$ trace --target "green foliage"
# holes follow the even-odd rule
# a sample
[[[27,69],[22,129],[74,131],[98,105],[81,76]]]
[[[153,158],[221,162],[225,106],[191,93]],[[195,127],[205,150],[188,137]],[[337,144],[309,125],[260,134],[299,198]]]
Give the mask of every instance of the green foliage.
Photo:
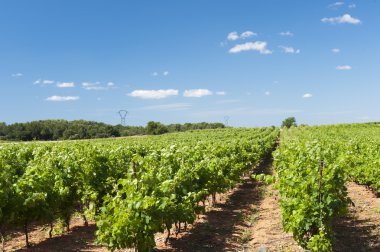
[[[282,212],[283,225],[285,230],[293,233],[294,238],[304,247],[317,251],[331,251],[331,240],[333,236],[331,225],[334,217],[346,214],[348,203],[352,201],[347,197],[346,181],[350,179],[372,187],[377,191],[380,187],[380,175],[379,168],[380,153],[380,129],[377,125],[369,124],[352,124],[350,125],[341,125],[312,127],[304,126],[289,130],[284,128],[281,137],[281,144],[274,154],[274,162],[278,176],[277,186],[281,196],[280,204]],[[323,159],[323,166],[320,165]]]
[[[265,182],[267,184],[274,184],[276,181],[276,176],[271,175],[267,174],[253,174],[252,173],[251,178],[255,179],[259,181]]]
[[[163,231],[166,226],[171,227],[174,223],[181,222],[192,223],[198,210],[197,203],[205,199],[208,195],[219,192],[223,192],[240,181],[240,175],[253,164],[257,164],[263,156],[269,152],[276,139],[278,130],[269,128],[258,134],[256,130],[251,130],[252,136],[248,136],[249,131],[241,130],[218,131],[218,137],[211,132],[192,134],[192,139],[187,139],[182,143],[177,139],[176,145],[170,145],[166,148],[154,147],[153,152],[149,152],[143,157],[135,155],[134,162],[135,173],[129,173],[127,178],[119,180],[112,193],[107,195],[100,214],[97,218],[97,224],[99,229],[97,233],[99,243],[106,244],[112,249],[130,248],[134,247],[141,251],[147,251],[154,246],[154,234]],[[196,136],[202,136],[199,140]]]
[[[283,121],[281,127],[282,128],[289,128],[293,126],[295,127],[297,126],[295,117],[289,117],[284,120]]]
[[[58,120],[43,120],[24,123],[18,123],[7,125],[4,123],[0,123],[0,140],[16,140],[21,141],[44,140],[68,140],[85,139],[104,138],[151,134],[157,135],[169,132],[176,132],[201,129],[209,129],[224,128],[224,125],[220,123],[208,123],[204,122],[200,123],[194,123],[176,124],[164,125],[158,122],[149,122],[147,127],[137,126],[126,126],[118,125],[114,126],[92,121],[78,120],[74,121]]]
[[[147,123],[147,125],[146,129],[148,134],[154,135],[158,135],[163,134],[168,132],[168,131],[167,127],[159,122],[157,122],[151,121]]]
[[[307,247],[309,249],[312,251],[317,252],[330,252],[332,251],[332,247],[331,240],[327,235],[323,229],[321,229],[319,234],[312,236],[308,242]]]
[[[0,140],[4,139],[5,135],[6,137],[7,131],[7,125],[5,123],[1,122],[0,123]]]
[[[258,128],[256,129],[221,129],[169,134],[142,138],[112,139],[89,141],[72,141],[53,143],[43,142],[21,143],[4,143],[0,145],[0,229],[6,225],[27,227],[29,223],[43,224],[59,221],[60,225],[68,227],[71,217],[77,209],[81,209],[85,215],[96,217],[98,228],[98,241],[113,250],[134,247],[141,251],[149,251],[154,245],[154,234],[175,223],[181,222],[193,223],[196,214],[202,209],[196,204],[212,194],[226,191],[240,181],[240,175],[252,166],[257,164],[271,149],[278,135],[278,128]]]
[[[242,232],[240,238],[240,243],[243,244],[247,244],[251,239],[252,241],[252,230],[249,228],[245,228]]]

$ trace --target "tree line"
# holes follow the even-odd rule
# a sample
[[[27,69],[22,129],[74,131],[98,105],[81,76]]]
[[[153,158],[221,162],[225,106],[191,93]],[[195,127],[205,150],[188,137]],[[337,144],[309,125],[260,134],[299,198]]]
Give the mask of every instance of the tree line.
[[[82,120],[66,121],[68,120],[41,120],[32,122],[8,124],[0,121],[0,140],[17,141],[48,140],[65,140],[84,139],[103,138],[127,136],[140,135],[157,135],[167,133],[201,129],[208,129],[223,128],[226,126],[221,123],[208,123],[204,122],[198,123],[173,124],[165,125],[159,122],[149,121],[146,126],[133,126],[111,125],[99,122]]]

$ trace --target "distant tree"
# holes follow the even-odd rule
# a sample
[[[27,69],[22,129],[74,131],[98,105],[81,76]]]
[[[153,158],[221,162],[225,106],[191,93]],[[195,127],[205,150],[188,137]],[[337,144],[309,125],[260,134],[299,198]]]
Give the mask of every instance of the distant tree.
[[[283,121],[281,127],[284,128],[284,127],[289,128],[292,126],[296,127],[297,126],[295,117],[289,117],[284,120]]]
[[[6,135],[6,131],[7,127],[5,123],[4,122],[0,122],[0,136],[5,136]]]
[[[163,134],[168,132],[168,131],[167,127],[159,122],[149,121],[146,127],[146,129],[148,134],[155,135]]]
[[[41,120],[22,123],[16,123],[8,125],[0,122],[0,139],[3,140],[29,141],[34,140],[55,140],[78,139],[105,138],[111,137],[139,135],[152,134],[157,135],[170,132],[179,132],[192,130],[223,128],[226,126],[221,123],[209,123],[205,122],[195,123],[175,124],[165,125],[159,122],[149,122],[146,127],[140,126],[123,126],[119,124],[115,126],[93,121],[77,120],[72,121],[60,120]]]
[[[120,136],[128,136],[139,135],[143,135],[147,134],[146,132],[146,128],[142,126],[123,126],[119,124],[120,125],[114,126],[120,133]]]
[[[181,124],[169,124],[171,125],[167,125],[168,131],[169,132],[179,132],[183,129],[182,128]]]

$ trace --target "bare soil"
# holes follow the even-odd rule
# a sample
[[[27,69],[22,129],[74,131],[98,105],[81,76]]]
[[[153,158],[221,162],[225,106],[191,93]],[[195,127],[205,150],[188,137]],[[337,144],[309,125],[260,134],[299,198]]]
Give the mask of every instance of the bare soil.
[[[267,247],[271,251],[287,251],[296,252],[305,251],[296,243],[291,234],[285,232],[282,225],[281,218],[281,213],[278,200],[279,198],[278,191],[274,189],[272,185],[267,186],[265,196],[261,203],[259,207],[259,215],[256,223],[252,228],[253,239],[250,244],[254,251],[261,247]]]
[[[33,226],[29,228],[29,239],[31,246],[30,248],[26,248],[25,243],[25,236],[23,232],[19,231],[13,233],[10,241],[5,242],[5,251],[24,251],[33,252],[37,251],[41,252],[64,251],[86,251],[103,252],[108,251],[105,247],[94,245],[96,226],[94,222],[89,222],[88,227],[84,226],[83,220],[79,218],[73,218],[70,224],[70,231],[66,232],[62,235],[54,236],[50,239],[48,234],[49,226]]]
[[[337,220],[333,227],[336,234],[336,239],[334,251],[361,252],[380,252],[380,198],[377,198],[373,192],[369,190],[364,186],[358,185],[355,183],[351,182],[347,184],[348,195],[355,204],[349,207],[349,212],[348,216]]]

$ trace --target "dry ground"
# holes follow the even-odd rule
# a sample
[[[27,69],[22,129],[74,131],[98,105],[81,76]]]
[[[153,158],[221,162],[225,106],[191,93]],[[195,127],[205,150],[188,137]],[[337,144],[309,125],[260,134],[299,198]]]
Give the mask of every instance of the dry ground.
[[[285,233],[282,226],[281,217],[281,213],[278,200],[279,198],[278,191],[274,189],[272,185],[269,185],[266,189],[265,196],[260,205],[259,209],[259,213],[257,221],[252,229],[253,238],[250,244],[251,244],[252,251],[256,251],[259,247],[267,247],[271,251],[288,251],[295,252],[304,251],[294,240],[291,234]]]
[[[336,233],[336,243],[334,251],[361,252],[380,252],[380,198],[377,198],[372,191],[368,190],[365,186],[358,185],[352,182],[347,184],[348,191],[348,195],[355,205],[349,207],[349,213],[347,217],[337,220],[334,226],[334,230]]]
[[[48,226],[32,226],[29,231],[29,240],[32,246],[27,249],[25,245],[25,238],[24,233],[20,231],[13,233],[11,241],[6,242],[5,251],[12,251],[44,252],[61,251],[84,251],[103,252],[108,251],[106,248],[94,245],[96,226],[94,222],[90,222],[88,227],[83,226],[83,220],[74,217],[70,224],[70,231],[58,236],[54,236],[50,240],[48,237]]]

